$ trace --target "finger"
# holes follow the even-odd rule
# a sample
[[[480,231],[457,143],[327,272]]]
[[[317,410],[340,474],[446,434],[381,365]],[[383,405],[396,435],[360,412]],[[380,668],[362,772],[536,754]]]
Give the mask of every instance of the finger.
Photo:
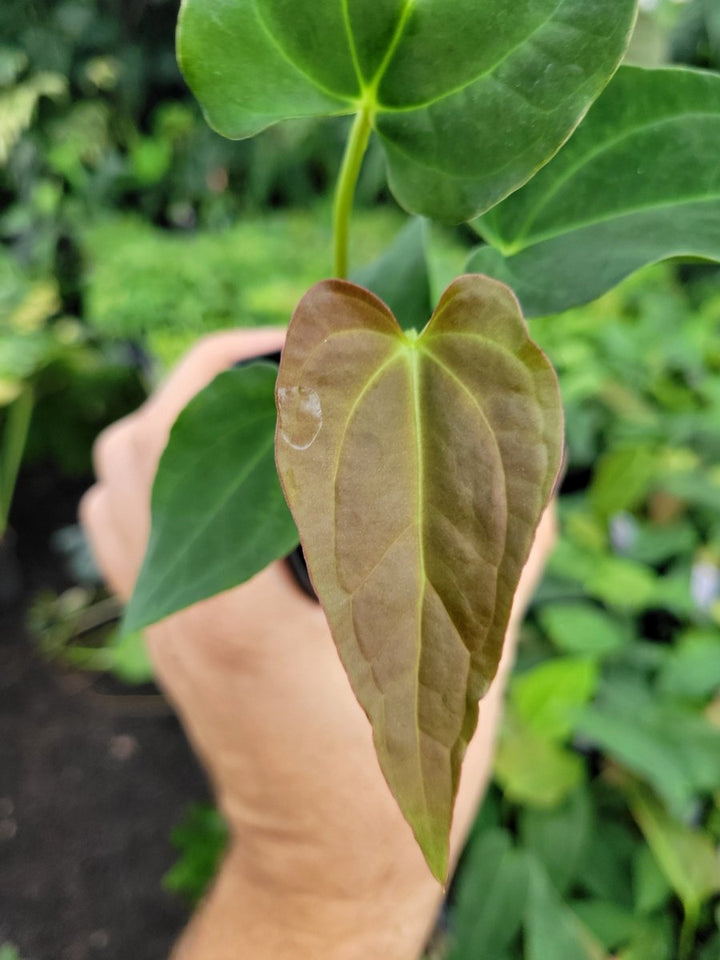
[[[152,485],[162,447],[163,440],[155,435],[151,422],[134,415],[118,422],[102,433],[96,442],[93,452],[96,472],[102,489],[107,493],[103,520],[108,526],[112,524],[115,543],[127,552],[127,565],[138,571],[147,545],[150,531],[150,504]]]
[[[116,523],[110,512],[109,499],[103,486],[95,485],[87,491],[80,501],[78,512],[80,523],[88,539],[93,558],[112,591],[123,601],[127,601],[132,593],[137,573],[136,566],[130,559],[130,553],[125,545],[118,540]]]
[[[540,520],[528,558],[522,572],[515,595],[511,615],[511,623],[516,623],[521,620],[541,580],[549,557],[557,540],[557,516],[556,503],[553,499],[545,510]]]
[[[146,439],[139,414],[135,413],[116,422],[101,432],[95,441],[92,453],[95,473],[100,482],[113,482],[116,476],[127,473],[129,468],[143,465],[146,460],[144,446]],[[156,466],[151,466],[147,472],[152,475]]]
[[[180,412],[198,391],[203,389],[220,373],[242,360],[275,352],[282,348],[286,332],[280,328],[237,330],[214,334],[204,338],[193,347],[163,385],[146,405],[148,411],[156,415],[166,435]]]

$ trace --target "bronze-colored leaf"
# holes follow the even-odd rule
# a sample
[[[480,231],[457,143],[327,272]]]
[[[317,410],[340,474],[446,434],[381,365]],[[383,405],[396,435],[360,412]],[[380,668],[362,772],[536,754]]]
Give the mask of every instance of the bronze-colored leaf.
[[[549,498],[562,456],[562,414],[556,380],[548,360],[531,341],[513,294],[504,284],[472,274],[452,282],[422,334],[404,333],[387,307],[367,290],[342,280],[325,281],[312,288],[299,304],[288,332],[277,385],[278,423],[276,454],[281,481],[300,533],[309,569],[356,696],[370,718],[381,768],[436,877],[444,881],[448,864],[448,836],[463,754],[477,723],[477,705],[496,672],[515,588],[542,510]]]

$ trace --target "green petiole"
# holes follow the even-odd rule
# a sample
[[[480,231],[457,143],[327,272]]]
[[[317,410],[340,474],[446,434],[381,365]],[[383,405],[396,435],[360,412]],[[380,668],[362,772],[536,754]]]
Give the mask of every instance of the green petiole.
[[[354,196],[363,158],[367,147],[372,127],[371,118],[371,110],[365,103],[355,117],[348,140],[336,190],[334,205],[334,276],[343,279],[347,278],[349,259],[349,235]]]

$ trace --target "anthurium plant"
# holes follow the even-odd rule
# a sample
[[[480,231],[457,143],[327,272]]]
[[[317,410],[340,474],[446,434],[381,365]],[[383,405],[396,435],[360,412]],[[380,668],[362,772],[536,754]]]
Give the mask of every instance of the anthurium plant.
[[[633,29],[636,0],[183,0],[178,29],[178,60],[212,127],[229,138],[244,138],[291,117],[352,117],[334,203],[334,278],[322,280],[304,296],[291,320],[279,370],[265,360],[225,372],[187,406],[173,429],[154,484],[152,537],[126,623],[136,629],[240,583],[301,543],[312,580],[357,698],[370,719],[381,768],[436,877],[444,882],[448,868],[448,837],[463,754],[477,724],[479,702],[496,672],[516,584],[561,465],[563,418],[557,383],[549,362],[531,340],[524,316],[556,312],[598,296],[642,264],[667,257],[720,257],[720,77],[692,70],[619,67]],[[392,195],[411,214],[451,222],[470,221],[482,242],[432,310],[420,224],[412,221],[383,257],[347,281],[354,189],[371,136],[382,144]]]

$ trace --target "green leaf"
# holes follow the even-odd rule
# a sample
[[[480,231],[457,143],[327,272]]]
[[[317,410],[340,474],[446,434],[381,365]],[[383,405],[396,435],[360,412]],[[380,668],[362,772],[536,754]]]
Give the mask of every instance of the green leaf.
[[[204,108],[210,125],[227,137],[243,139],[284,118],[362,113],[369,118],[385,152],[391,189],[401,204],[410,211],[441,219],[464,220],[486,209],[527,180],[565,141],[614,71],[627,44],[634,17],[635,0],[527,0],[508,6],[505,0],[229,0],[184,0],[178,28],[178,59],[187,81]]]
[[[629,447],[623,447],[607,452],[599,459],[589,491],[590,503],[599,516],[606,520],[614,514],[633,509],[642,503],[646,496],[657,471],[658,459],[656,451],[650,447],[640,445]]]
[[[388,306],[403,329],[422,329],[432,311],[430,280],[425,245],[425,225],[420,218],[409,221],[383,255],[371,264],[357,271],[352,280],[375,294]]]
[[[67,79],[61,74],[43,71],[5,90],[0,89],[0,167],[6,164],[14,147],[25,130],[30,126],[39,101],[43,96],[58,100],[67,94]]]
[[[505,830],[486,831],[472,842],[463,859],[452,915],[453,927],[453,943],[448,960],[476,960],[481,957],[497,957],[509,946],[521,927],[525,910],[529,876],[528,859],[524,851],[514,848],[510,835]]]
[[[576,871],[590,838],[592,819],[589,799],[586,787],[581,787],[566,798],[561,805],[549,810],[527,807],[522,810],[520,817],[520,833],[524,844],[543,865],[556,890],[563,896],[574,879]]]
[[[630,944],[618,954],[617,960],[678,960],[674,948],[674,939],[672,917],[667,913],[662,915],[657,915],[640,925]]]
[[[720,75],[676,68],[646,70],[636,67],[622,67],[568,144],[540,174],[477,224],[478,230],[492,246],[480,248],[469,260],[469,269],[497,277],[514,287],[528,316],[558,312],[593,299],[645,264],[674,256],[720,259],[720,168],[716,162],[720,149]]]
[[[720,854],[713,839],[710,835],[686,825],[672,818],[662,806],[645,787],[638,783],[633,783],[626,786],[631,809],[663,873],[682,902],[687,915],[696,917],[702,904],[720,890]]]
[[[649,523],[638,523],[633,525],[631,536],[626,552],[629,559],[648,565],[660,565],[679,555],[692,556],[699,541],[698,532],[690,522],[684,520],[673,524],[660,526]]]
[[[695,960],[716,960],[720,955],[720,928],[711,937],[708,941],[704,942]],[[720,926],[716,920],[716,927]],[[718,48],[720,50],[720,42]]]
[[[173,828],[170,839],[173,846],[181,854],[162,879],[163,888],[186,897],[193,905],[201,899],[217,873],[221,859],[228,845],[228,828],[221,814],[209,804],[193,803],[185,812],[180,823]]]
[[[720,688],[720,633],[717,629],[692,630],[684,635],[672,649],[661,671],[658,681],[658,689],[662,694],[699,699],[703,699],[710,696]]]
[[[583,764],[581,758],[560,745],[541,736],[508,711],[504,718],[495,758],[495,775],[507,798],[517,803],[542,808],[555,807],[580,785],[583,775]]]
[[[298,543],[297,532],[280,488],[274,465],[273,440],[275,424],[274,392],[276,369],[273,364],[256,363],[221,373],[187,405],[176,421],[159,465],[152,496],[152,527],[149,545],[136,588],[125,616],[125,629],[130,631],[142,628],[194,603],[241,584],[266,567],[272,561],[289,553]]]
[[[589,594],[620,610],[635,611],[646,609],[656,601],[658,576],[652,569],[624,558],[611,556],[599,557],[591,575],[583,582]]]
[[[485,693],[497,668],[515,587],[561,461],[562,416],[556,379],[547,359],[531,341],[511,291],[488,279],[466,275],[450,284],[422,335],[404,334],[386,306],[369,292],[344,281],[326,281],[315,286],[301,301],[290,325],[278,377],[277,461],[282,483],[299,529],[309,569],[355,693],[370,718],[381,767],[432,868],[444,880],[447,863],[447,839],[463,753],[477,721],[477,700]]]
[[[544,605],[540,610],[538,616],[542,627],[556,646],[566,652],[586,656],[603,657],[623,647],[627,641],[626,633],[612,615],[587,602],[564,602]]]
[[[588,844],[584,851],[576,880],[591,895],[629,908],[633,907],[633,893],[630,881],[630,873],[633,854],[637,847],[637,839],[624,826],[599,814],[594,825]]]
[[[720,732],[699,716],[656,703],[627,702],[627,697],[619,688],[614,701],[608,690],[600,695],[601,705],[589,707],[577,723],[577,730],[622,764],[648,781],[677,816],[685,816],[691,811],[696,795],[700,792],[717,789],[720,784]]]
[[[561,900],[546,873],[539,864],[533,863],[526,918],[525,960],[605,960],[605,953],[582,922]]]
[[[632,936],[638,924],[633,912],[610,901],[595,899],[589,899],[576,902],[572,904],[573,911],[604,947],[609,950],[616,948],[626,943]]]
[[[518,716],[539,735],[551,740],[564,740],[572,732],[574,722],[580,711],[591,699],[597,686],[598,674],[598,664],[592,660],[569,657],[547,660],[514,678],[510,690],[510,700]]]
[[[636,913],[647,915],[664,908],[671,893],[671,889],[664,874],[659,867],[649,847],[643,845],[637,849],[633,862],[633,888]]]
[[[122,631],[117,629],[101,652],[105,655],[105,668],[112,672],[119,680],[129,684],[140,684],[152,681],[154,674],[153,666],[146,649],[145,641],[142,633]]]

